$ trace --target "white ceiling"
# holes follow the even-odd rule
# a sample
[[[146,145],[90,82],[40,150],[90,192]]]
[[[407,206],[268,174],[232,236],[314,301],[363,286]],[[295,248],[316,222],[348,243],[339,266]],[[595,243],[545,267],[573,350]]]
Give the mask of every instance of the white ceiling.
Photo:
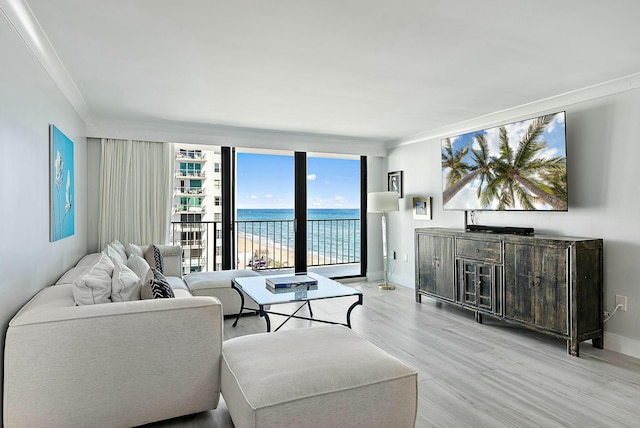
[[[90,121],[101,122],[139,122],[190,127],[216,125],[347,136],[387,141],[438,128],[640,72],[640,1],[634,0],[520,0],[119,0],[97,1],[75,0],[26,0],[33,13],[86,104]]]

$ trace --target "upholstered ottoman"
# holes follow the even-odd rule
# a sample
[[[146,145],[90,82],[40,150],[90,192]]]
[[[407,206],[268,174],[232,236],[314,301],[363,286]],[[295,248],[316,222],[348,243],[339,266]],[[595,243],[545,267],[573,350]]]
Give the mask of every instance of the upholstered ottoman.
[[[260,276],[252,270],[221,270],[223,271],[203,272],[189,273],[182,278],[187,285],[192,295],[197,296],[212,296],[218,298],[223,306],[223,313],[225,316],[230,315],[237,315],[241,308],[241,299],[239,291],[231,288],[232,278],[252,276]],[[250,309],[257,310],[258,306],[251,298],[245,295],[244,309]]]
[[[256,427],[364,427],[397,428],[414,427],[417,413],[417,372],[346,327],[340,326],[323,326],[243,336],[224,341],[221,374],[221,391],[235,428]]]

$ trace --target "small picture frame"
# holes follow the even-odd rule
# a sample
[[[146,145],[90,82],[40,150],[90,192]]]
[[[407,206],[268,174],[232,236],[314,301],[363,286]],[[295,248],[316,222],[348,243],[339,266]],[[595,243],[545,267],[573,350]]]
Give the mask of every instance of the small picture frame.
[[[414,197],[412,207],[413,205],[413,218],[421,220],[431,220],[431,197]]]
[[[388,172],[388,191],[393,191],[398,192],[399,198],[403,198],[403,171],[397,171],[393,172]]]

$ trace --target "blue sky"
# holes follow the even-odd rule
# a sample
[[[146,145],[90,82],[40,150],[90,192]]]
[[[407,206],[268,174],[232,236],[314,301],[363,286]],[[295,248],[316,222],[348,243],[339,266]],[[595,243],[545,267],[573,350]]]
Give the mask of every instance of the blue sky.
[[[237,153],[237,207],[241,209],[254,208],[285,208],[292,209],[294,202],[294,160],[292,156],[246,153]],[[308,208],[359,208],[360,178],[360,160],[310,157],[307,160]]]

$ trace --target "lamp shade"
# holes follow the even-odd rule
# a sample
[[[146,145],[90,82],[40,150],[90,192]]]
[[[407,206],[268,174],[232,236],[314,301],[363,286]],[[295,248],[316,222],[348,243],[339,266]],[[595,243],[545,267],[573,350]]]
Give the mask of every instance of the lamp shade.
[[[390,191],[392,192],[372,192],[367,194],[367,211],[373,213],[380,213],[394,211],[399,211],[399,197],[397,192]]]

